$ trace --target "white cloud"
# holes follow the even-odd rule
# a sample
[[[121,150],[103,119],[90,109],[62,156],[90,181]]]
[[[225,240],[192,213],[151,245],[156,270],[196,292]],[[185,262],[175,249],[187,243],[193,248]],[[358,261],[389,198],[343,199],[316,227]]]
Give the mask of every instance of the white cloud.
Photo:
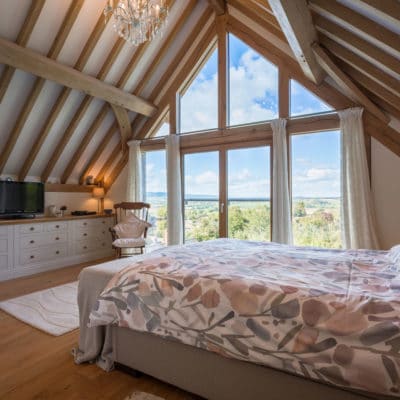
[[[195,183],[200,185],[205,184],[214,184],[218,182],[218,176],[215,172],[208,170],[195,177]]]
[[[293,193],[294,197],[300,196],[305,197],[336,197],[340,195],[340,169],[318,167],[314,167],[305,170],[293,176]]]

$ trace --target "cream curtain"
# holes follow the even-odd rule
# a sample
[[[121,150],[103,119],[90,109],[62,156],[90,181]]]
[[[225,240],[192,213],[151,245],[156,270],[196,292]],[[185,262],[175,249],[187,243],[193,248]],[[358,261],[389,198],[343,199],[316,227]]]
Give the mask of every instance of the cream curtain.
[[[379,249],[379,244],[376,232],[375,216],[371,193],[368,166],[366,155],[362,117],[363,108],[352,108],[339,112],[341,133],[342,133],[342,162],[341,171],[342,204],[341,208],[342,232],[342,239],[344,248],[358,249],[362,248],[369,249]]]
[[[136,140],[132,140],[127,143],[129,147],[128,173],[127,184],[127,188],[126,201],[131,202],[137,202],[142,201],[141,185],[142,173],[142,166],[140,146],[140,141]]]
[[[167,215],[168,237],[168,245],[177,245],[183,243],[183,224],[182,209],[181,186],[181,174],[180,151],[180,136],[173,134],[166,137],[167,176]]]
[[[289,176],[287,144],[286,119],[278,119],[271,122],[273,134],[273,183],[272,196],[273,200],[272,223],[272,241],[280,243],[289,244],[293,244],[291,213],[289,189]]]

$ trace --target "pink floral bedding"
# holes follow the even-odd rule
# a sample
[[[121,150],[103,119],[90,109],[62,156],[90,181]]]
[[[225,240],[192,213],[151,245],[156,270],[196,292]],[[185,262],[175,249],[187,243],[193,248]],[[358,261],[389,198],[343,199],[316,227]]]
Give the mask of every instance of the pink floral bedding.
[[[167,248],[150,254],[142,261],[135,263],[116,274],[101,294],[90,316],[90,326],[113,324],[153,334],[218,353],[222,355],[273,367],[331,384],[385,394],[399,396],[400,348],[400,273],[384,252],[370,251],[341,251],[291,247],[277,244],[221,239],[214,241]]]

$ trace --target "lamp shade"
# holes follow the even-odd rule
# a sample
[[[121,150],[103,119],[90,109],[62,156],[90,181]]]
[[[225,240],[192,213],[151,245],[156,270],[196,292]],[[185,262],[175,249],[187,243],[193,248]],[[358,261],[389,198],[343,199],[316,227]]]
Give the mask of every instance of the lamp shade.
[[[104,198],[105,194],[104,188],[102,187],[94,187],[93,190],[92,194],[94,198],[96,198],[100,199]]]

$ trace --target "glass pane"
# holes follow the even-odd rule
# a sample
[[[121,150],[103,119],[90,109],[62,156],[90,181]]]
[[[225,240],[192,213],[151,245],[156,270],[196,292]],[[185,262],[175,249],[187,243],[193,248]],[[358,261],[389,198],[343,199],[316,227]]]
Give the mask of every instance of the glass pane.
[[[312,114],[324,112],[333,110],[333,108],[326,104],[321,99],[305,88],[296,81],[292,79],[290,83],[290,115],[294,116]]]
[[[294,241],[296,245],[313,246],[331,248],[341,248],[340,219],[340,131],[335,131],[325,132],[292,136],[291,140],[292,168],[292,208]]]
[[[170,127],[170,126],[168,122],[163,122],[159,129],[156,132],[153,137],[161,137],[169,135]]]
[[[151,151],[144,153],[144,166],[143,170],[144,192],[144,197],[146,202],[150,203],[149,221],[153,226],[147,231],[146,250],[152,250],[167,245],[167,196],[166,173],[166,155],[165,150],[159,150],[157,151]]]
[[[203,241],[218,238],[219,236],[219,155],[217,151],[206,152],[190,154],[186,154],[184,158],[184,214],[185,236],[185,242]]]
[[[267,145],[262,147],[228,150],[228,236],[232,238],[251,240],[269,241],[271,229],[270,202],[270,149]]]
[[[218,125],[218,52],[216,48],[210,57],[184,94],[180,97],[180,132],[184,133],[203,130],[216,129]]]
[[[229,38],[229,118],[228,125],[235,125],[252,123],[266,120],[270,120],[278,117],[278,68],[269,62],[248,46],[230,33]]]

